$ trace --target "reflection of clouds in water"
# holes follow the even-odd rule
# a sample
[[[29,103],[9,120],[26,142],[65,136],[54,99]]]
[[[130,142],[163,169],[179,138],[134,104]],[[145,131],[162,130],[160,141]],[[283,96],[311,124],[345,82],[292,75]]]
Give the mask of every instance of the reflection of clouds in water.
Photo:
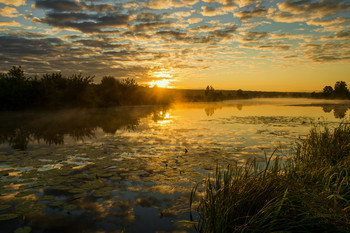
[[[138,120],[139,127],[135,130],[119,130],[112,134],[107,134],[76,144],[67,144],[63,147],[45,148],[39,145],[34,149],[24,152],[11,150],[0,155],[0,161],[9,167],[0,169],[10,175],[9,183],[1,185],[7,197],[1,196],[0,200],[11,205],[20,199],[16,196],[19,192],[34,191],[26,194],[36,204],[44,204],[44,208],[33,213],[29,211],[23,215],[37,227],[50,226],[49,230],[58,229],[90,232],[105,231],[121,231],[124,227],[128,233],[130,229],[142,229],[141,221],[154,221],[157,231],[167,230],[172,231],[177,228],[169,222],[184,218],[188,210],[188,197],[193,185],[212,172],[217,164],[222,165],[238,162],[244,162],[254,157],[259,161],[264,162],[265,154],[270,155],[277,147],[280,154],[289,149],[299,136],[307,133],[314,118],[308,115],[294,116],[285,115],[267,116],[258,112],[254,115],[239,115],[254,112],[256,107],[248,106],[237,112],[238,104],[228,107],[223,107],[209,118],[203,112],[203,107],[188,110],[159,110],[150,113],[148,117]],[[168,228],[162,228],[165,219]],[[188,230],[185,226],[181,226],[179,230]],[[54,200],[48,200],[48,196],[53,196]],[[114,131],[113,127],[109,126],[110,132]],[[189,153],[183,152],[186,147]],[[290,109],[282,106],[275,111],[283,108]]]

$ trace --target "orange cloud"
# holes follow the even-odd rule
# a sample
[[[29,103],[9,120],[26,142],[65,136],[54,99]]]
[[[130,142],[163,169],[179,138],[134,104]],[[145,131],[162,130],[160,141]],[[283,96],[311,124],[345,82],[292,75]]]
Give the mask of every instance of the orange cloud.
[[[4,7],[3,9],[0,9],[0,16],[6,17],[10,17],[10,18],[19,16],[19,11],[18,13],[17,9],[10,7],[6,7],[8,6]]]
[[[6,5],[10,5],[19,6],[24,5],[26,4],[26,0],[0,0],[0,3],[2,3]]]

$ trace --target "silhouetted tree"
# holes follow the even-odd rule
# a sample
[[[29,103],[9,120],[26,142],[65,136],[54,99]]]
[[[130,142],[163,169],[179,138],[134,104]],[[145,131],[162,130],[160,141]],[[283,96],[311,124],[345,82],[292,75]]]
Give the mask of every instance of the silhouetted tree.
[[[322,97],[328,98],[332,96],[333,94],[333,88],[330,86],[325,86],[323,89],[322,95],[324,96]]]
[[[350,95],[348,88],[347,89],[347,84],[343,81],[337,81],[334,87],[334,96],[338,98],[345,98],[349,97],[349,93]]]
[[[214,87],[210,85],[210,86],[208,85],[205,90],[205,99],[208,101],[216,101],[218,99],[217,96],[217,95],[214,88],[212,88]]]
[[[345,106],[335,106],[334,109],[333,108],[335,118],[343,119],[346,115],[346,113],[348,110],[349,109]]]
[[[20,109],[25,107],[32,102],[31,95],[31,84],[29,80],[24,76],[24,72],[20,66],[18,67],[13,66],[8,72],[7,74],[2,74],[0,77],[0,94],[1,104],[0,109]]]
[[[120,83],[118,80],[111,76],[106,76],[102,78],[101,83],[98,88],[98,94],[100,102],[100,106],[103,106],[108,107],[106,106],[120,105],[119,94],[120,94],[118,90]]]
[[[135,80],[130,78],[118,80],[113,77],[104,77],[100,84],[93,83],[94,76],[85,76],[82,74],[76,74],[66,77],[60,73],[44,74],[41,78],[35,77],[26,77],[21,67],[14,66],[5,74],[0,74],[0,106],[0,110],[12,110],[30,108],[43,108],[54,109],[68,107],[102,107],[118,105],[156,104],[166,104],[171,103],[172,99],[168,92],[161,88],[152,88],[139,86]]]

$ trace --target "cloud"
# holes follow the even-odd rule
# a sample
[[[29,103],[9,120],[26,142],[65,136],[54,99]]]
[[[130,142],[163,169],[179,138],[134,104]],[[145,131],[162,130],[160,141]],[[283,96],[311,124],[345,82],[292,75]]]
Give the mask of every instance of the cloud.
[[[311,35],[303,34],[298,34],[284,33],[280,33],[278,34],[271,34],[270,37],[272,39],[290,40],[305,40],[311,38]]]
[[[336,38],[344,40],[347,39],[345,40],[350,40],[350,30],[346,30],[348,31],[341,31],[336,33]]]
[[[190,24],[194,24],[202,22],[203,20],[204,19],[200,18],[194,17],[196,18],[192,18],[188,19],[188,21]]]
[[[26,3],[26,0],[0,0],[0,3],[2,3],[6,5],[10,5],[17,6],[17,7],[23,5],[27,4]]]
[[[170,28],[172,25],[172,23],[170,22],[149,22],[145,23],[141,23],[137,24],[130,28],[130,31],[135,32],[146,31],[158,29]]]
[[[201,7],[202,11],[201,14],[204,16],[210,17],[224,15],[228,14],[229,12],[233,12],[235,8],[229,7],[213,7],[203,6]]]
[[[20,15],[16,8],[10,7],[6,7],[8,6],[4,7],[3,9],[0,9],[0,16],[5,17],[10,17],[8,18],[17,17]]]
[[[349,24],[350,24],[350,18],[340,17],[335,17],[337,18],[327,19],[315,20],[311,20],[307,21],[307,24],[310,25],[320,26],[324,27],[336,25]]]
[[[302,22],[308,20],[309,18],[305,16],[301,15],[294,15],[289,13],[283,12],[277,12],[274,14],[269,16],[268,18],[274,20],[276,22],[290,23],[297,22]]]
[[[336,32],[344,30],[346,30],[346,29],[350,23],[350,18],[340,17],[335,17],[337,18],[325,19],[315,20],[311,20],[307,21],[307,25],[319,26],[322,27],[322,32]]]
[[[226,6],[228,5],[232,5],[236,2],[233,0],[203,0],[204,2],[209,3],[219,3]]]
[[[238,5],[241,7],[243,7],[251,5],[255,3],[255,4],[261,2],[258,0],[238,0]]]
[[[1,69],[6,66],[22,64],[31,71],[48,72],[60,70],[74,73],[82,71],[98,75],[112,75],[120,77],[141,77],[147,74],[149,67],[161,65],[178,68],[183,67],[196,69],[204,65],[213,67],[218,64],[223,65],[234,60],[243,63],[247,56],[269,59],[271,53],[282,61],[297,56],[299,60],[307,59],[312,62],[325,62],[344,61],[349,58],[350,45],[345,43],[350,40],[349,18],[346,14],[348,2],[336,0],[261,1],[255,0],[131,0],[116,1],[87,0],[31,0],[36,10],[27,12],[27,20],[38,23],[31,30],[17,21],[0,21],[1,40],[0,41]],[[14,7],[5,6],[0,11],[2,17],[16,17],[19,13]],[[274,24],[274,22],[304,22],[281,27],[285,24]],[[237,51],[241,52],[240,57],[235,57]],[[68,34],[64,32],[57,34],[63,30],[70,30]],[[22,2],[14,0],[10,3]],[[297,32],[302,27],[303,32]]]
[[[13,21],[0,21],[0,27],[22,27],[24,26],[20,23]]]
[[[26,37],[24,38],[30,37],[28,38],[43,37],[48,36],[48,34],[37,32],[33,32],[19,31],[15,31],[14,32],[10,32],[7,34],[11,36],[22,37]]]
[[[245,44],[241,45],[241,47],[250,49],[261,50],[281,50],[285,51],[290,50],[291,46],[290,44],[280,44],[276,43],[266,42],[267,43],[251,44]]]
[[[242,42],[258,42],[263,40],[268,37],[269,33],[265,32],[261,32],[247,31],[249,32],[241,33],[246,37],[241,39]]]
[[[153,61],[168,55],[157,52],[144,51],[128,44],[113,44],[113,41],[95,40],[90,39],[73,41],[73,44],[57,38],[26,38],[22,36],[13,36],[0,36],[0,60],[1,64],[6,64],[7,67],[1,66],[5,69],[14,65],[22,65],[25,70],[31,75],[50,72],[58,72],[62,71],[65,75],[80,72],[85,72],[83,74],[98,75],[100,78],[105,75],[112,75],[116,77],[123,77],[143,78],[147,73],[149,69],[147,66],[131,64],[138,61],[148,60]],[[131,62],[130,66],[126,62]],[[113,51],[109,50],[114,47]]]
[[[311,17],[316,18],[321,18],[328,15],[333,15],[338,13],[345,12],[350,10],[350,4],[348,3],[343,3],[344,1],[339,0],[325,1],[315,2],[308,0],[297,1],[293,1],[287,0],[289,1],[282,2],[277,4],[277,8],[278,7],[280,11],[289,13],[292,15],[298,15]]]
[[[257,39],[265,38],[269,35],[268,34],[267,32],[256,32],[250,31],[243,34],[246,34],[244,35],[250,38],[259,38]]]
[[[340,43],[332,41],[327,43],[319,44],[307,44],[303,45],[303,51],[306,58],[314,62],[320,63],[331,62],[347,61],[350,60],[350,43],[348,42],[344,42]],[[343,33],[345,34],[339,33],[341,34],[337,36],[343,37],[341,36],[349,37],[348,32]]]
[[[83,13],[73,12],[69,13],[53,12],[48,12],[46,16],[40,20],[41,23],[45,23],[52,26],[61,28],[66,29],[64,28],[68,28],[76,29],[82,32],[88,33],[97,32],[102,32],[102,29],[107,28],[117,28],[121,26],[125,26],[129,21],[130,16],[116,12],[110,12],[104,15],[89,14]]]
[[[251,11],[241,11],[234,14],[234,16],[239,17],[241,21],[246,21],[253,20],[255,18],[261,18],[267,15],[267,10],[262,8],[257,8]]]
[[[142,12],[135,16],[135,21],[142,22],[161,22],[161,21],[164,17],[164,15],[151,13],[146,12]]]
[[[115,10],[117,8],[113,5],[109,4],[100,4],[94,5],[96,4],[91,4],[89,5],[82,1],[66,0],[36,0],[34,7],[34,8],[38,8],[47,9],[55,11],[79,11],[84,10],[100,12],[109,11]]]
[[[234,24],[230,25],[229,25],[222,29],[219,29],[212,32],[212,35],[216,37],[217,38],[224,39],[231,38],[233,33],[236,32],[237,28],[238,27]]]
[[[23,37],[11,36],[0,36],[0,48],[1,54],[7,56],[5,57],[10,57],[15,58],[21,56],[25,57],[28,56],[40,55],[49,53],[58,52],[55,48],[55,45],[58,49],[58,45],[62,44],[61,40],[56,38],[44,39],[28,39]]]
[[[57,11],[71,11],[82,10],[83,8],[83,6],[77,2],[76,1],[64,0],[36,0],[35,7],[36,8],[42,8],[49,9]]]
[[[176,1],[170,0],[153,0],[155,1],[151,1],[144,4],[144,7],[151,9],[158,10],[164,9],[175,8],[183,7],[184,5],[185,4]],[[194,1],[190,1],[191,4]]]
[[[200,0],[181,0],[182,3],[186,5],[193,5],[197,4]]]

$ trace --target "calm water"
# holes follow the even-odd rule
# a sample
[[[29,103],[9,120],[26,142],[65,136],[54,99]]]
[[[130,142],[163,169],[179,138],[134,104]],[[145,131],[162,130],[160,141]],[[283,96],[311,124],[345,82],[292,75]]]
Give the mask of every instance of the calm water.
[[[296,141],[308,133],[312,125],[320,121],[333,126],[343,119],[348,119],[349,101],[337,101],[294,99],[255,99],[249,100],[207,104],[201,103],[175,105],[167,108],[155,107],[127,107],[108,109],[74,110],[50,112],[0,113],[0,232],[12,232],[19,228],[33,232],[122,232],[189,232],[191,227],[180,220],[189,220],[189,194],[193,186],[214,170],[217,164],[225,165],[236,161],[243,162],[250,158],[255,157],[263,162],[265,154],[269,156],[276,148],[278,154],[286,157],[291,154]]]

